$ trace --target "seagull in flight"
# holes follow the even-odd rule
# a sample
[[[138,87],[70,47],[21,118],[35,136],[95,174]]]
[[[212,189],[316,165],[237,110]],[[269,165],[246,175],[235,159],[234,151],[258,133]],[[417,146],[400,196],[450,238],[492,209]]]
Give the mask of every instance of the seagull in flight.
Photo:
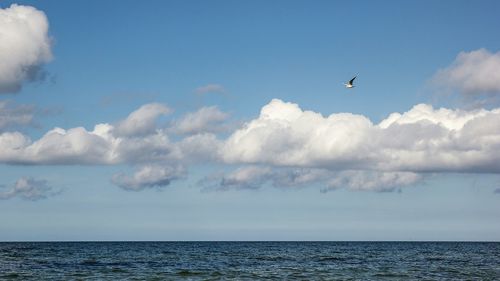
[[[344,83],[344,86],[347,88],[352,88],[354,87],[353,82],[356,78],[358,76],[356,76],[354,77],[346,83]]]

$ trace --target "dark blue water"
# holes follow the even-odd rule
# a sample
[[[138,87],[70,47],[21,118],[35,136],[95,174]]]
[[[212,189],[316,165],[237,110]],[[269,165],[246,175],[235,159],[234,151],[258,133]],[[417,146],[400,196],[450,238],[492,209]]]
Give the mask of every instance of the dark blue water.
[[[424,242],[44,242],[21,242],[17,243],[0,243],[0,279],[19,280],[144,280],[221,280],[233,279],[242,280],[295,280],[494,280],[500,280],[500,243]]]

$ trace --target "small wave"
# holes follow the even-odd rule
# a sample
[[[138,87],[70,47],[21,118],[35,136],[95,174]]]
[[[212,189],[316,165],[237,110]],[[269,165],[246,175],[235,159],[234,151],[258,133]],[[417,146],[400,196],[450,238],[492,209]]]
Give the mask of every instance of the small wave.
[[[114,267],[112,269],[111,267],[111,272],[116,273],[127,273],[128,271],[122,268]]]
[[[21,278],[21,275],[17,273],[13,272],[12,273],[8,273],[1,276],[3,278],[15,279],[16,278]]]
[[[110,262],[105,264],[108,266],[118,268],[129,267],[133,267],[133,264],[130,262]]]
[[[96,259],[92,258],[91,259],[87,259],[82,261],[82,262],[79,263],[82,265],[91,266],[98,265],[99,263]]]
[[[409,275],[401,273],[385,272],[381,272],[383,273],[377,273],[373,274],[374,277],[378,277],[393,278],[401,278],[410,277]]]
[[[329,256],[319,256],[321,257],[316,257],[315,260],[320,262],[331,261],[344,261],[347,259],[343,257]]]
[[[215,271],[211,272],[210,276],[215,277],[219,277],[224,275],[222,272],[218,271]]]
[[[426,260],[429,261],[443,261],[446,259],[443,257],[427,257]]]
[[[175,251],[166,250],[161,252],[161,253],[165,255],[176,255],[179,253]]]
[[[194,276],[203,274],[201,272],[186,270],[182,270],[177,272],[177,275],[182,276]]]
[[[73,277],[85,277],[90,276],[88,273],[82,272],[75,272],[70,275]]]
[[[258,256],[254,258],[256,259],[254,260],[267,261],[274,261],[272,262],[279,261],[284,261],[291,260],[290,258],[281,256]]]

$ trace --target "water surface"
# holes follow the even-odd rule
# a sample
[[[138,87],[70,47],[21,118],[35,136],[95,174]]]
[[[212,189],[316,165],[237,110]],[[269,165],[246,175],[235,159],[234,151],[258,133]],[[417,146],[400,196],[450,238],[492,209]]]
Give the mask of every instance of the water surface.
[[[218,280],[223,279],[251,280],[260,279],[275,280],[279,279],[296,280],[500,280],[500,243],[436,242],[6,242],[0,244],[0,279],[19,280],[149,280]]]

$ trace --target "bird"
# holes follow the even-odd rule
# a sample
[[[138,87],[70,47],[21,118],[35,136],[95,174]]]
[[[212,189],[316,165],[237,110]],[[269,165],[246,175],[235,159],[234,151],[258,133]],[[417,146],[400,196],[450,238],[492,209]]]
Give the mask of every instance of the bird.
[[[356,76],[354,77],[346,83],[344,83],[344,86],[347,88],[352,88],[354,87],[353,82],[356,78],[358,76]]]

